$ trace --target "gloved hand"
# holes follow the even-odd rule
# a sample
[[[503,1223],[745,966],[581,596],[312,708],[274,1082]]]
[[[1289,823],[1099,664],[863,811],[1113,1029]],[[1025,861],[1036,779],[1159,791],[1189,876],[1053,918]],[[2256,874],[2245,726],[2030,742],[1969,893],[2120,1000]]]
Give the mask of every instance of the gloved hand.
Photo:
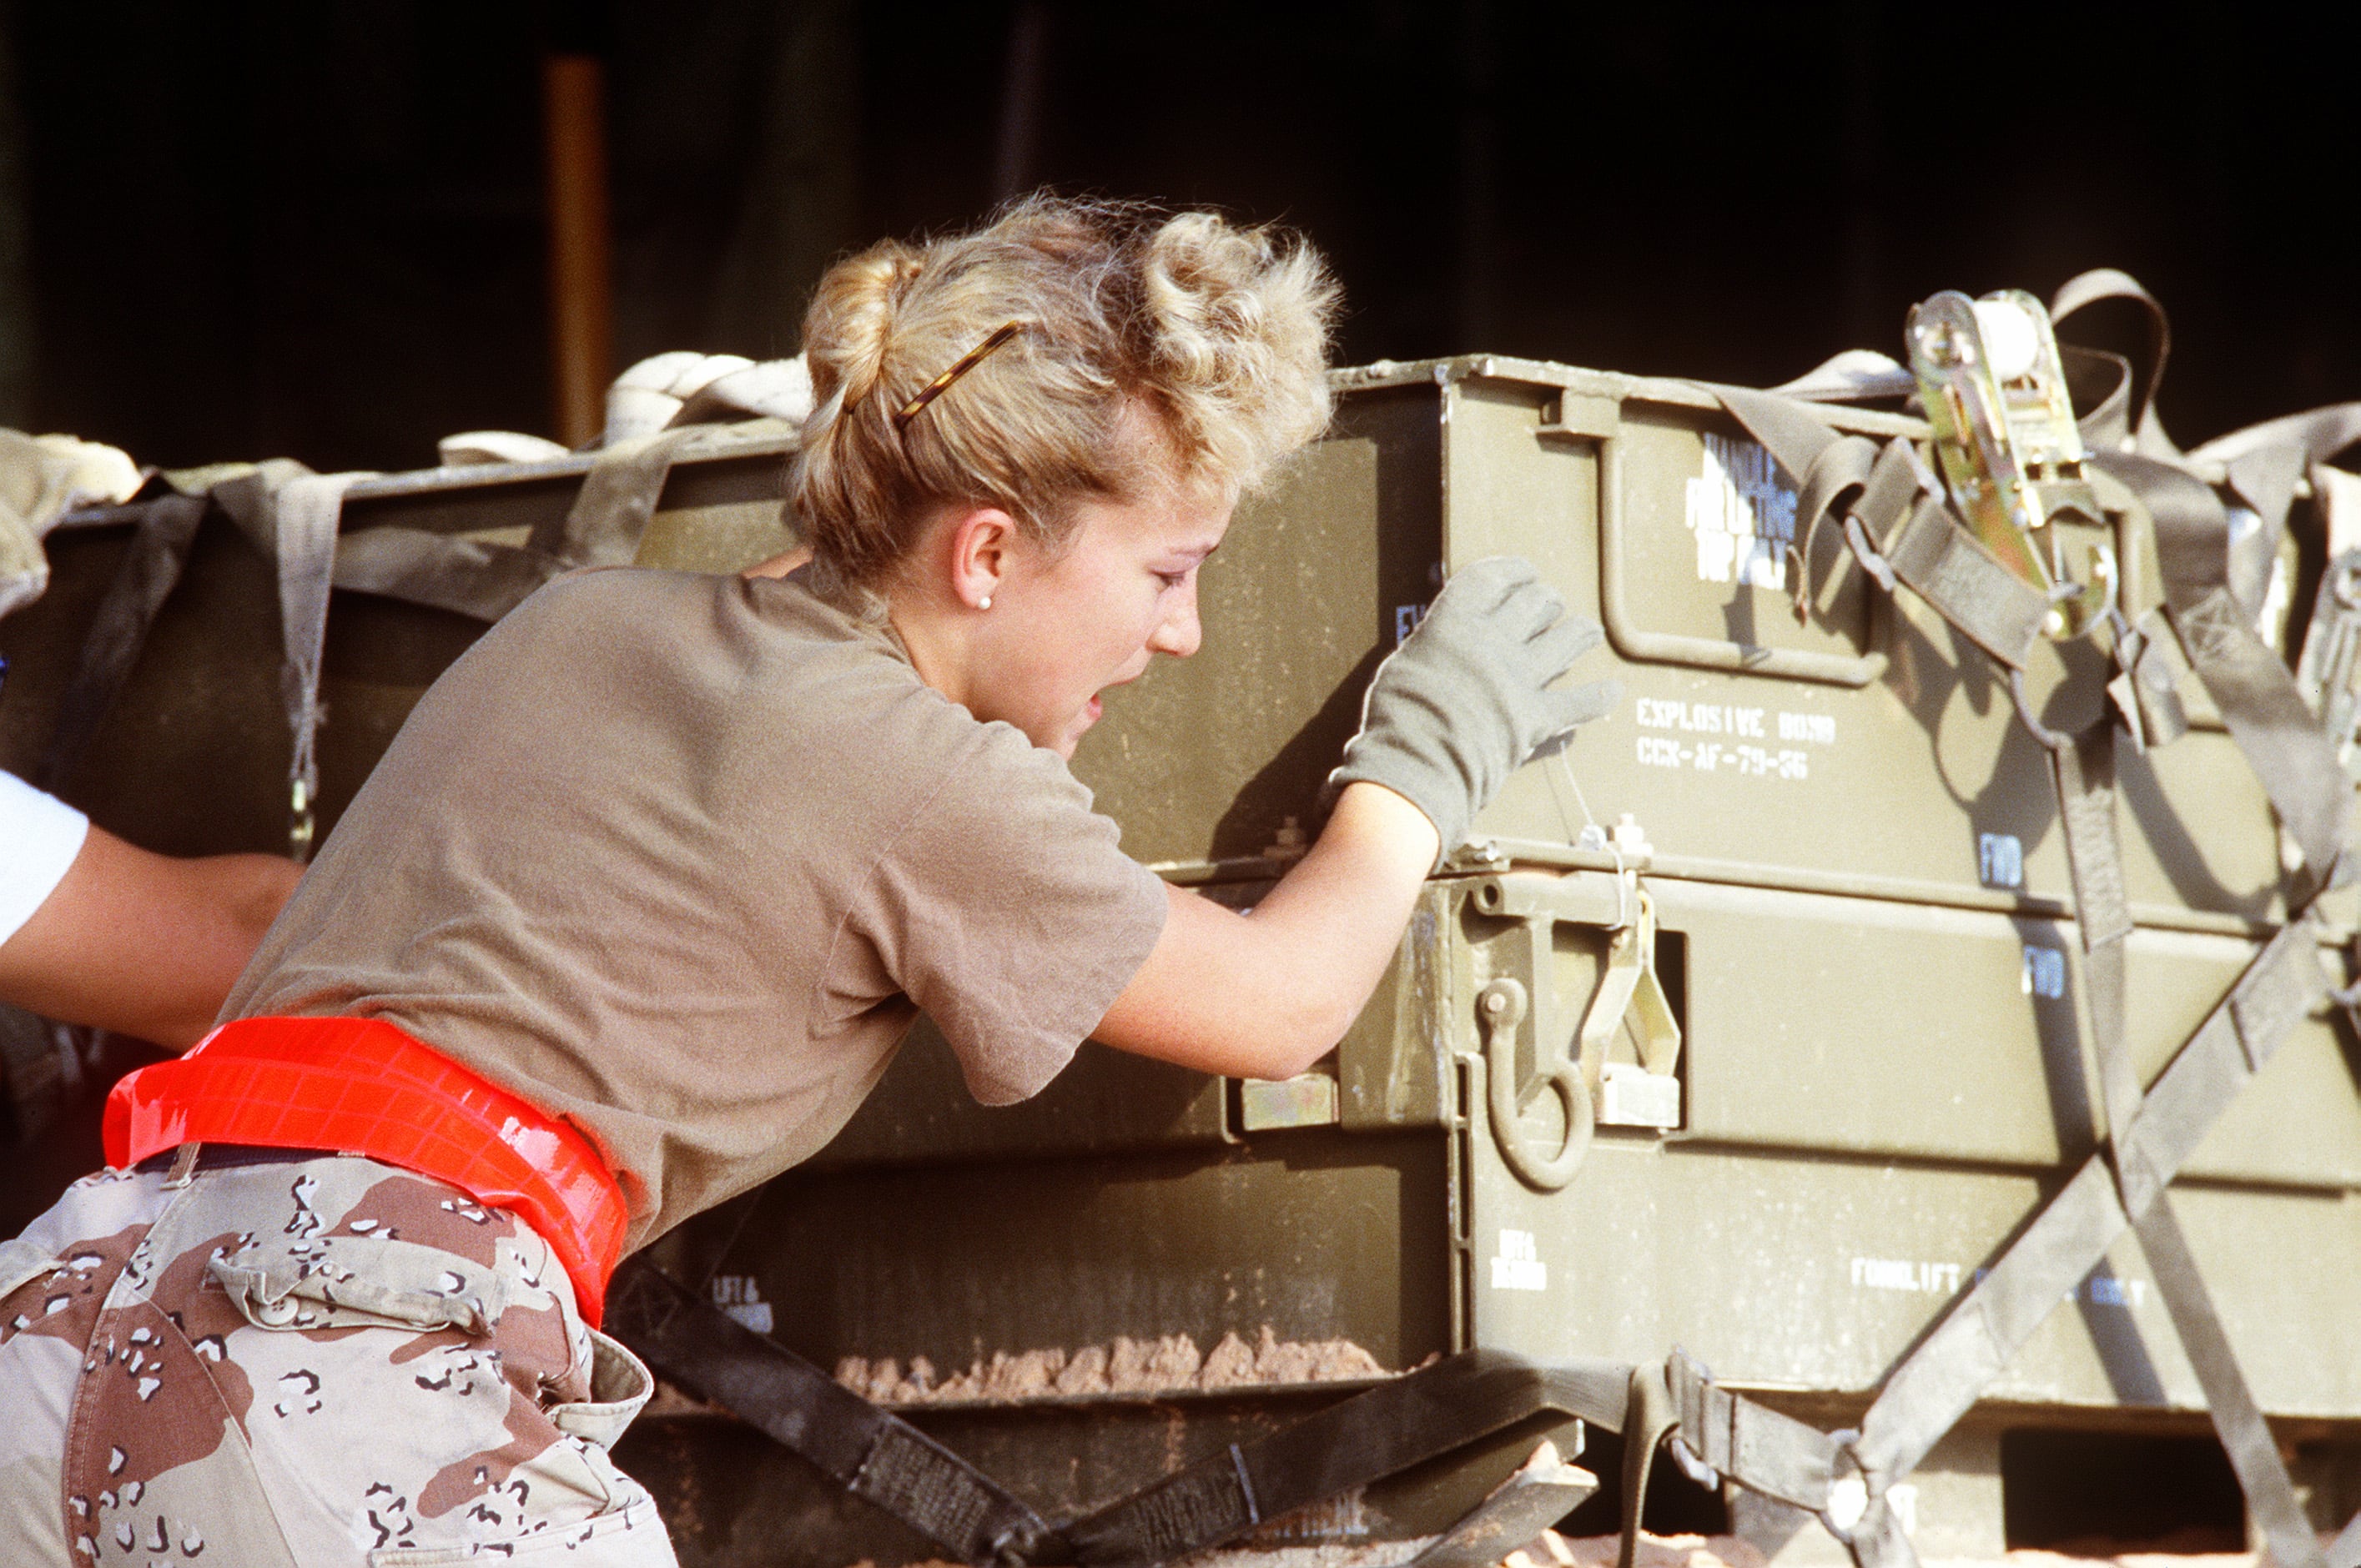
[[[1409,799],[1430,818],[1441,838],[1437,862],[1466,839],[1470,822],[1521,764],[1570,739],[1574,727],[1604,715],[1620,698],[1620,685],[1608,680],[1552,691],[1548,686],[1602,639],[1597,622],[1567,612],[1565,602],[1523,558],[1499,556],[1475,562],[1454,574],[1414,631],[1380,664],[1365,699],[1361,729],[1346,745],[1342,764],[1330,774],[1328,793],[1362,779],[1380,784]]]

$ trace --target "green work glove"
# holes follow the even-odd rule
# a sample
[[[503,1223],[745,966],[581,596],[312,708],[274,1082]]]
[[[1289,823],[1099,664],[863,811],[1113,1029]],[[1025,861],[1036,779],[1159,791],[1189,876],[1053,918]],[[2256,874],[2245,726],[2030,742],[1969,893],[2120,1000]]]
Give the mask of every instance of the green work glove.
[[[1601,717],[1620,698],[1620,685],[1609,680],[1551,691],[1550,685],[1602,639],[1597,622],[1567,612],[1564,599],[1522,558],[1499,556],[1477,561],[1455,573],[1413,632],[1380,664],[1365,699],[1362,724],[1328,782],[1331,796],[1346,784],[1365,780],[1386,785],[1419,806],[1441,836],[1437,862],[1465,840],[1472,819],[1526,760],[1561,748],[1577,725]]]

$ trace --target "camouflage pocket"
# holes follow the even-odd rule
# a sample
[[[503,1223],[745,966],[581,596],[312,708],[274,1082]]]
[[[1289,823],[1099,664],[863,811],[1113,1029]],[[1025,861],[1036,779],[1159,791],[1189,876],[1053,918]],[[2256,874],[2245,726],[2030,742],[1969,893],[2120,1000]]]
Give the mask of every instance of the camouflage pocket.
[[[511,1299],[509,1281],[500,1271],[436,1247],[392,1239],[356,1236],[316,1236],[301,1240],[258,1242],[213,1256],[206,1268],[250,1323],[264,1329],[304,1330],[357,1327],[395,1327],[428,1331],[448,1327],[480,1336],[489,1335]]]
[[[21,1238],[13,1238],[0,1243],[0,1299],[4,1299],[31,1280],[60,1268],[60,1261],[49,1248]]]
[[[653,1396],[653,1380],[647,1367],[631,1350],[601,1332],[590,1330],[592,1361],[589,1400],[554,1405],[546,1409],[551,1421],[559,1431],[608,1450]]]

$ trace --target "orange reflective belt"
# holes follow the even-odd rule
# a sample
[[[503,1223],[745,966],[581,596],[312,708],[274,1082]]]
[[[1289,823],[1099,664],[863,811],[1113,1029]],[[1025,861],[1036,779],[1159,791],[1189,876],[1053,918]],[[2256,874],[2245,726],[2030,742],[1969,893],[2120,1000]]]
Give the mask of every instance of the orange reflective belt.
[[[332,1151],[363,1156],[451,1184],[484,1205],[511,1210],[546,1240],[572,1279],[581,1314],[594,1327],[601,1320],[604,1288],[621,1254],[629,1209],[611,1173],[587,1136],[382,1020],[351,1017],[265,1017],[224,1024],[181,1057],[134,1071],[115,1084],[105,1107],[104,1134],[106,1162],[122,1168],[191,1141]]]

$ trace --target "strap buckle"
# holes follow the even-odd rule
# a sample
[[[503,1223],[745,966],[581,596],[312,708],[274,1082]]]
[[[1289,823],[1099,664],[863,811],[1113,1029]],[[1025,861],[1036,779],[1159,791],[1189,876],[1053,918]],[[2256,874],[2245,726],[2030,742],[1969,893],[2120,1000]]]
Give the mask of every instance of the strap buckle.
[[[2104,514],[2083,468],[2085,453],[2048,313],[2031,294],[2011,289],[1973,300],[1953,290],[1939,292],[1912,309],[1905,334],[1940,468],[1953,506],[1975,537],[2009,574],[2052,599],[2041,630],[2055,641],[2081,636],[2102,619],[2115,595],[2115,563],[2103,545],[2091,547],[2079,579],[2070,571],[2063,542],[2052,522],[2065,516],[2103,525]]]
[[[314,798],[309,780],[300,774],[291,781],[288,841],[290,857],[299,864],[307,864],[313,850],[316,827]]]

